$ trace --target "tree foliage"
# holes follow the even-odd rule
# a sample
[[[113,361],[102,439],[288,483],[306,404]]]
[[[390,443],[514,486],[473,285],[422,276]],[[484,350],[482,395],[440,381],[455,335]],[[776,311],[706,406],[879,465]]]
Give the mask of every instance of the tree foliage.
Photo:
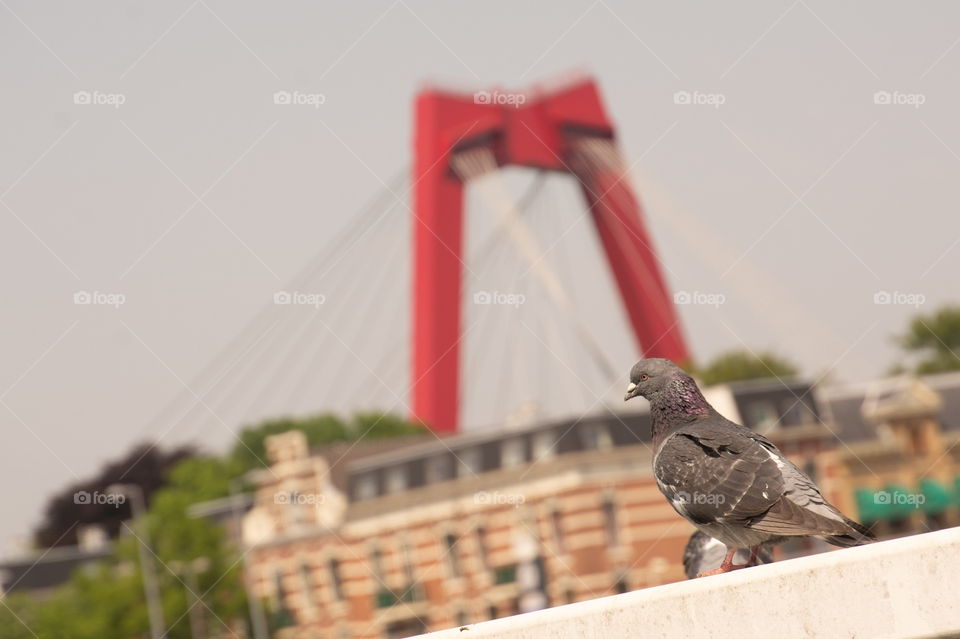
[[[960,370],[960,306],[947,306],[929,314],[915,316],[910,322],[906,332],[898,338],[899,344],[917,360],[912,369],[917,375]]]
[[[695,368],[693,372],[706,385],[758,379],[794,377],[798,374],[797,368],[789,361],[782,357],[770,352],[763,352],[758,354],[745,350],[733,350],[719,355],[702,368]]]
[[[247,619],[247,606],[238,549],[232,546],[223,527],[207,519],[189,517],[188,510],[191,504],[227,496],[234,490],[242,490],[245,473],[265,463],[264,440],[267,436],[293,429],[304,430],[311,445],[421,433],[422,427],[390,414],[364,413],[345,420],[329,414],[299,419],[271,420],[244,430],[232,450],[225,456],[199,456],[181,448],[175,463],[162,464],[174,454],[148,453],[150,469],[165,468],[157,475],[144,471],[144,476],[130,474],[122,481],[140,484],[151,493],[147,518],[167,629],[168,639],[190,639],[187,592],[182,567],[194,559],[205,558],[210,566],[198,575],[198,594],[204,597],[198,607],[210,636],[232,636],[224,626]],[[113,639],[148,638],[149,625],[138,553],[140,531],[125,516],[117,520],[120,537],[109,560],[76,571],[71,580],[42,602],[14,592],[4,599],[5,606],[0,606],[0,639]],[[120,462],[108,465],[94,481],[84,483],[82,487],[102,489],[117,480],[118,468],[126,469],[134,458],[132,452]],[[73,485],[57,496],[70,495],[68,502],[52,499],[48,510],[48,521],[63,522],[73,511]],[[66,513],[55,513],[57,503],[65,506]]]
[[[183,446],[166,451],[153,444],[142,443],[134,447],[120,459],[107,463],[97,475],[89,480],[72,484],[50,498],[45,507],[43,521],[34,532],[34,544],[40,548],[73,545],[77,544],[77,532],[85,525],[99,525],[114,539],[117,535],[123,522],[131,517],[128,503],[120,504],[77,501],[76,495],[84,493],[91,495],[97,493],[106,494],[109,486],[119,483],[138,485],[141,489],[148,503],[153,493],[162,486],[166,472],[179,462],[195,454],[193,447]]]

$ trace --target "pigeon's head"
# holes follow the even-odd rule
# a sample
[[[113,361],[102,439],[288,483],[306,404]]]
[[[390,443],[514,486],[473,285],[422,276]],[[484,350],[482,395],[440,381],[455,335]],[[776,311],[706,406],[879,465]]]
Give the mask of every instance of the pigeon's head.
[[[625,402],[634,397],[639,396],[652,400],[665,390],[669,385],[680,377],[689,379],[688,375],[671,361],[667,359],[658,358],[640,359],[632,368],[630,374],[630,381],[624,398]]]

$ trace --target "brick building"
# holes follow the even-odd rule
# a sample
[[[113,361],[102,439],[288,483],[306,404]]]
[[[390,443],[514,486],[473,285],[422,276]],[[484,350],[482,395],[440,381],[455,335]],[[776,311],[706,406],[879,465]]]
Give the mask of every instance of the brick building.
[[[850,429],[866,426],[871,437],[844,439],[845,445],[832,451],[830,463],[839,485],[844,487],[838,505],[871,527],[880,537],[895,537],[960,525],[960,430],[949,405],[960,399],[960,377],[956,374],[928,376],[923,380],[907,377],[877,381],[864,388],[843,389],[830,394],[830,400],[843,410],[851,404],[859,405],[859,419],[845,419]]]
[[[276,636],[300,639],[399,637],[684,579],[680,558],[692,529],[661,496],[652,477],[648,414],[641,412],[479,431],[439,439],[433,436],[376,445],[387,450],[361,452],[362,446],[311,452],[297,430],[267,440],[270,468],[256,472],[256,497],[243,519],[242,531],[250,589],[263,603]],[[820,424],[809,386],[760,383],[725,386],[711,391],[711,398],[725,414],[764,431],[801,465],[817,475],[816,461],[829,442],[829,431]]]

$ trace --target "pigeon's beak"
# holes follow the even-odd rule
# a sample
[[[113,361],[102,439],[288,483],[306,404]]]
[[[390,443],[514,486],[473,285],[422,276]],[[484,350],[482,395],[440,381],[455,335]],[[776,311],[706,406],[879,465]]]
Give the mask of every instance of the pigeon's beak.
[[[631,382],[628,386],[624,399],[625,402],[632,398],[636,396],[637,384]]]

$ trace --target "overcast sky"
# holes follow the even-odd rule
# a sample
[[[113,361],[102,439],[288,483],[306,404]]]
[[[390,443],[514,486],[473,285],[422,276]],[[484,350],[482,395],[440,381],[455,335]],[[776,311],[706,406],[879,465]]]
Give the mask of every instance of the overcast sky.
[[[189,429],[161,412],[176,398],[203,396],[203,370],[349,219],[410,163],[412,97],[427,82],[463,88],[524,88],[578,70],[593,74],[600,84],[673,290],[722,296],[723,304],[679,307],[691,348],[699,360],[733,347],[776,350],[796,361],[811,379],[831,369],[834,380],[862,380],[882,373],[899,357],[891,338],[913,313],[956,301],[960,232],[955,177],[960,169],[960,45],[960,7],[955,3],[858,2],[643,3],[629,2],[302,2],[258,3],[215,0],[37,2],[0,0],[0,72],[4,88],[0,122],[0,244],[5,305],[0,382],[4,503],[0,542],[6,551],[36,523],[44,497],[141,440],[161,438],[164,444],[190,440],[223,450],[242,421],[273,412],[376,406],[403,410],[404,343],[392,361],[380,364],[385,341],[404,342],[407,239],[403,206],[369,240],[387,236],[382,247],[360,243],[329,283],[326,312],[343,311],[345,325],[373,323],[374,331],[338,340],[363,361],[327,361],[321,346],[295,370],[327,372],[350,389],[329,400],[293,379],[283,381],[298,403],[230,409],[230,393],[218,399],[216,418]],[[572,247],[550,255],[610,358],[625,373],[635,356],[576,190],[558,180],[534,221],[540,230]],[[548,355],[523,374],[538,383],[519,391],[560,411],[587,410],[623,390]],[[396,279],[389,304],[337,305],[333,279],[361,289],[386,265]],[[469,385],[467,425],[483,424],[497,414],[480,383]],[[496,326],[467,340],[467,356],[505,345]],[[537,330],[503,313],[499,318],[528,349]],[[274,356],[303,353],[296,333],[269,324],[294,346],[269,347]],[[315,104],[275,105],[276,91],[298,91]],[[554,404],[548,394],[565,383],[586,396]],[[471,247],[477,247],[484,204],[471,204]],[[268,366],[251,365],[246,377],[263,380],[278,373]],[[502,381],[506,366],[496,358],[483,374]],[[241,367],[249,343],[233,349],[229,366]],[[337,330],[332,317],[323,332],[310,324],[303,339]],[[74,302],[81,293],[98,294],[89,305]],[[878,291],[901,303],[874,304]],[[238,385],[240,398],[261,396]]]

